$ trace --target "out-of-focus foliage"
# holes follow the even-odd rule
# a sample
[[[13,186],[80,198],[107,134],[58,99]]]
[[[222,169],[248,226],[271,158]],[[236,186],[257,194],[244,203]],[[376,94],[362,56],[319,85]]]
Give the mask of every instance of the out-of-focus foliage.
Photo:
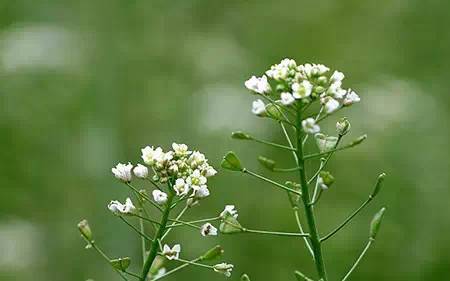
[[[385,201],[388,209],[375,246],[354,276],[354,280],[447,280],[450,251],[449,164],[449,119],[450,27],[449,1],[209,1],[77,0],[51,1],[1,0],[0,6],[0,199],[0,280],[111,280],[116,277],[109,267],[91,251],[84,250],[75,224],[82,218],[88,218],[97,241],[115,257],[128,255],[139,260],[139,243],[135,235],[106,211],[109,199],[124,199],[128,190],[113,178],[109,169],[117,162],[132,159],[139,161],[139,149],[148,144],[160,145],[180,141],[202,149],[218,168],[222,154],[233,148],[247,166],[258,169],[257,154],[276,159],[279,164],[290,160],[289,153],[281,155],[266,147],[230,140],[229,132],[240,129],[279,142],[283,141],[277,127],[252,116],[250,112],[251,96],[242,84],[252,73],[260,73],[284,57],[292,57],[300,63],[311,62],[324,63],[347,73],[346,83],[360,94],[362,102],[344,113],[352,122],[351,138],[367,132],[369,138],[363,145],[338,155],[330,164],[337,182],[324,196],[317,209],[321,233],[325,233],[336,225],[368,195],[379,172],[386,171],[388,175],[384,188],[374,204],[333,240],[326,243],[325,259],[334,280],[343,275],[366,242],[371,217]],[[294,221],[284,193],[253,180],[222,171],[211,184],[213,196],[194,211],[201,215],[204,210],[220,212],[225,203],[236,203],[240,212],[240,221],[256,227],[294,230]],[[255,236],[219,237],[226,251],[224,258],[236,265],[234,279],[245,270],[254,280],[293,280],[293,270],[313,273],[312,264],[301,241],[289,238],[283,239]],[[215,245],[215,239],[198,239],[197,231],[178,237],[174,231],[173,240],[182,243],[186,253],[202,253],[205,244]],[[184,271],[183,280],[222,280],[222,276],[198,268]],[[327,122],[330,133],[335,124]]]

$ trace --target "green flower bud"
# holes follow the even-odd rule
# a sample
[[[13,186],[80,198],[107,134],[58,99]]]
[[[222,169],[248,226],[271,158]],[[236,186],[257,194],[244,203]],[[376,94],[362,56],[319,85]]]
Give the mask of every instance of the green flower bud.
[[[273,171],[276,165],[276,162],[274,160],[261,156],[259,156],[258,159],[259,163],[266,168],[271,171]]]
[[[110,260],[110,264],[116,269],[122,271],[126,271],[126,269],[130,266],[131,262],[131,259],[128,257],[124,257],[126,258],[121,258]]]
[[[93,238],[92,232],[89,225],[87,219],[86,221],[85,219],[80,222],[79,222],[77,226],[81,234],[86,240],[91,241],[92,241],[92,236]]]
[[[234,171],[242,171],[243,169],[241,165],[241,163],[239,159],[234,152],[230,151],[225,155],[221,164],[221,166],[222,168]]]
[[[227,213],[223,219],[219,227],[219,231],[224,234],[230,234],[243,232],[243,229],[241,225],[238,221],[238,220],[228,213]]]
[[[376,213],[371,222],[370,229],[370,238],[375,239],[377,234],[378,234],[381,223],[385,212],[386,208],[383,207],[378,213]]]
[[[287,86],[283,84],[277,84],[276,89],[277,92],[283,92],[287,90]]]
[[[224,252],[223,248],[219,245],[218,245],[213,248],[212,248],[206,252],[206,253],[202,255],[201,260],[205,261],[210,260],[212,260],[222,255]]]
[[[324,87],[320,86],[316,86],[315,88],[314,86],[314,92],[318,94],[319,94],[323,93],[326,89]]]
[[[378,178],[374,189],[370,197],[373,198],[378,194],[383,184],[384,180],[387,174],[383,173],[381,174],[380,174]]]
[[[243,274],[240,279],[242,281],[250,281],[250,279],[248,275],[247,274]]]
[[[335,179],[330,172],[326,171],[321,171],[319,177],[319,183],[323,189],[326,189],[330,187],[335,181]]]
[[[253,139],[250,135],[245,133],[241,131],[235,131],[237,132],[232,132],[232,137],[233,139],[246,140],[251,140]]]
[[[352,147],[357,145],[363,142],[367,137],[367,135],[363,135],[359,137],[348,145]]]
[[[343,136],[347,134],[350,130],[351,126],[350,122],[345,117],[341,119],[336,123],[336,128],[338,135]]]
[[[320,76],[317,80],[317,84],[322,85],[320,86],[325,86],[328,82],[328,78],[325,76]]]

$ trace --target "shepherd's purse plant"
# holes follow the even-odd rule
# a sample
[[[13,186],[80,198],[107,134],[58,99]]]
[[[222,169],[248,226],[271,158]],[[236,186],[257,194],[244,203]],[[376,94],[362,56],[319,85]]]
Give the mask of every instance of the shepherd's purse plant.
[[[259,98],[252,104],[252,111],[256,116],[278,123],[285,145],[258,138],[242,131],[232,132],[232,139],[255,142],[270,146],[292,155],[294,165],[281,167],[273,160],[262,156],[258,157],[258,162],[270,172],[286,174],[286,181],[280,182],[248,169],[234,152],[228,152],[220,165],[224,169],[243,174],[272,185],[287,194],[287,204],[291,209],[297,230],[293,232],[277,231],[244,226],[243,221],[238,220],[238,213],[234,205],[226,205],[223,210],[212,216],[188,221],[182,217],[192,208],[197,208],[210,194],[209,179],[218,173],[209,163],[205,155],[198,151],[190,151],[186,144],[173,143],[169,152],[160,147],[147,146],[141,149],[142,164],[120,163],[111,169],[113,176],[132,193],[125,201],[112,200],[107,206],[107,210],[140,238],[143,260],[136,266],[132,266],[130,257],[111,257],[100,247],[87,220],[82,220],[77,226],[88,249],[95,250],[123,280],[157,281],[191,266],[195,266],[230,277],[235,266],[225,262],[211,262],[223,254],[223,249],[218,245],[195,257],[186,258],[180,244],[169,240],[169,234],[174,230],[188,228],[197,231],[200,239],[221,234],[241,234],[245,233],[277,236],[281,239],[292,237],[304,244],[315,266],[316,273],[306,274],[298,270],[293,273],[297,281],[311,281],[348,280],[376,239],[385,210],[385,207],[376,213],[370,225],[367,243],[358,258],[340,278],[329,277],[323,253],[324,244],[340,231],[374,199],[381,189],[386,174],[380,174],[368,198],[340,224],[324,234],[319,231],[315,211],[320,200],[333,185],[335,178],[327,168],[330,159],[337,153],[357,146],[367,139],[365,135],[349,141],[344,140],[351,126],[346,117],[337,121],[335,132],[324,133],[320,125],[336,113],[361,101],[356,91],[342,88],[344,73],[337,71],[331,72],[329,68],[320,64],[310,64],[298,65],[293,59],[285,59],[274,65],[261,77],[253,76],[245,82],[245,87]],[[317,150],[309,152],[308,142],[313,142]],[[243,281],[249,281],[250,277],[245,274],[239,278]]]

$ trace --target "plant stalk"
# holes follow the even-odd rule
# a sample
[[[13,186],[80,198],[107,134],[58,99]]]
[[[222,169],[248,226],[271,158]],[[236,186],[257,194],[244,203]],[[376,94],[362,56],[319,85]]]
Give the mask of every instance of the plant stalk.
[[[310,197],[308,184],[306,176],[303,148],[303,143],[302,141],[304,134],[302,130],[297,130],[297,152],[296,150],[299,166],[299,175],[302,194],[301,198],[304,206],[306,218],[309,229],[310,238],[311,244],[314,254],[314,259],[319,279],[323,279],[323,281],[327,281],[328,279],[323,258],[321,245],[319,236],[316,225],[313,207],[310,203],[311,198]],[[299,106],[297,110],[297,123],[299,127],[301,127],[302,117],[302,106]]]

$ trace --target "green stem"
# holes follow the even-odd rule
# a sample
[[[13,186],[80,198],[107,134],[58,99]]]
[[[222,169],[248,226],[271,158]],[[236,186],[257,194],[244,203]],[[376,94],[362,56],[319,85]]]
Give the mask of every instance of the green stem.
[[[312,159],[314,158],[318,158],[322,156],[328,155],[328,154],[343,150],[354,147],[356,145],[350,144],[344,146],[339,148],[335,148],[324,152],[311,154],[307,155],[304,156],[304,160]]]
[[[202,228],[194,224],[189,222],[185,222],[180,220],[172,219],[168,219],[168,221],[177,223],[187,226],[197,229],[201,229]]]
[[[143,232],[143,231],[138,229],[121,216],[118,217],[137,233],[141,236],[142,239],[144,239],[143,250],[143,254],[145,254],[145,239],[149,240],[147,241],[152,241],[152,239],[144,233]]]
[[[167,272],[161,276],[157,278],[152,279],[151,281],[156,281],[164,278],[190,265],[190,263],[185,263]],[[197,259],[192,260],[189,262],[195,263],[201,260],[201,258],[197,258]]]
[[[307,222],[309,228],[311,245],[314,253],[314,257],[315,264],[319,277],[319,279],[323,279],[323,281],[327,281],[328,279],[323,259],[322,252],[321,244],[316,225],[313,207],[310,203],[310,197],[308,184],[307,180],[306,175],[305,165],[303,157],[303,146],[302,144],[303,134],[302,130],[297,130],[297,156],[299,164],[299,174],[300,182],[302,193],[302,201],[305,209],[305,213]],[[302,117],[302,108],[303,107],[299,106],[297,112],[297,124],[301,127]]]
[[[263,234],[280,236],[299,237],[308,237],[311,236],[307,233],[294,233],[284,232],[270,231],[256,230],[244,228],[241,228],[244,233],[248,233]]]
[[[369,198],[364,202],[363,202],[361,206],[357,209],[346,219],[341,224],[328,234],[322,238],[321,237],[320,242],[323,242],[327,240],[343,228],[361,211],[372,201],[374,197],[373,196],[369,196]]]
[[[111,263],[110,258],[96,245],[94,241],[90,241],[86,239],[85,239],[92,247],[93,248],[105,259],[110,266],[112,266]],[[128,280],[124,274],[120,271],[113,267],[112,267],[114,271],[118,273],[122,278],[124,280],[128,281]]]
[[[273,172],[295,172],[299,170],[299,168],[297,167],[293,167],[295,168],[275,168],[274,167]]]
[[[209,269],[214,269],[214,267],[212,266],[199,263],[196,262],[198,261],[190,261],[182,259],[177,259],[175,260],[186,264],[193,265]]]
[[[321,165],[314,175],[306,182],[309,184],[310,184],[319,176],[321,171],[325,168],[328,162],[331,158],[333,154],[333,152],[329,152],[328,156],[327,157],[323,162],[321,160]],[[342,138],[342,136],[338,136],[337,142],[336,143],[334,147],[334,149],[336,149],[340,142]]]
[[[166,227],[167,229],[167,230],[163,235],[161,238],[162,241],[171,231],[173,226],[177,224],[175,223],[173,223]],[[189,207],[186,205],[177,216],[176,219],[177,220],[181,219],[181,218],[186,211],[187,211]]]
[[[352,273],[357,267],[363,258],[366,254],[369,249],[372,245],[375,240],[372,238],[371,237],[366,246],[360,255],[351,268],[342,280],[342,281],[346,281]]]
[[[261,140],[253,138],[254,141],[260,143],[264,144],[278,148],[284,149],[290,151],[294,151],[296,150],[289,147],[282,145],[267,141],[263,140]]]
[[[180,220],[180,223],[168,226],[169,227],[175,227],[182,226],[186,224],[190,224],[201,223],[208,222],[217,221],[221,219],[220,217],[217,217],[213,218],[203,219],[191,221],[186,222],[184,221],[181,222]],[[172,221],[177,221],[175,220],[169,220]]]
[[[264,177],[260,175],[250,171],[246,169],[241,170],[244,174],[248,174],[262,180],[272,184],[285,190],[289,192],[294,193],[301,196],[302,194],[301,192],[290,188],[286,186],[269,179]]]
[[[145,199],[145,200],[149,202],[156,208],[160,211],[162,212],[163,211],[161,207],[154,202],[146,195],[142,193],[129,183],[125,183],[136,193],[136,195],[141,197]]]
[[[167,198],[166,206],[163,212],[161,220],[160,225],[157,232],[156,233],[151,246],[150,252],[144,264],[140,281],[145,281],[155,258],[157,257],[159,239],[163,236],[166,229],[166,227],[171,209],[170,208],[171,203],[174,197],[174,195],[172,191],[170,191],[168,195],[168,200]]]

